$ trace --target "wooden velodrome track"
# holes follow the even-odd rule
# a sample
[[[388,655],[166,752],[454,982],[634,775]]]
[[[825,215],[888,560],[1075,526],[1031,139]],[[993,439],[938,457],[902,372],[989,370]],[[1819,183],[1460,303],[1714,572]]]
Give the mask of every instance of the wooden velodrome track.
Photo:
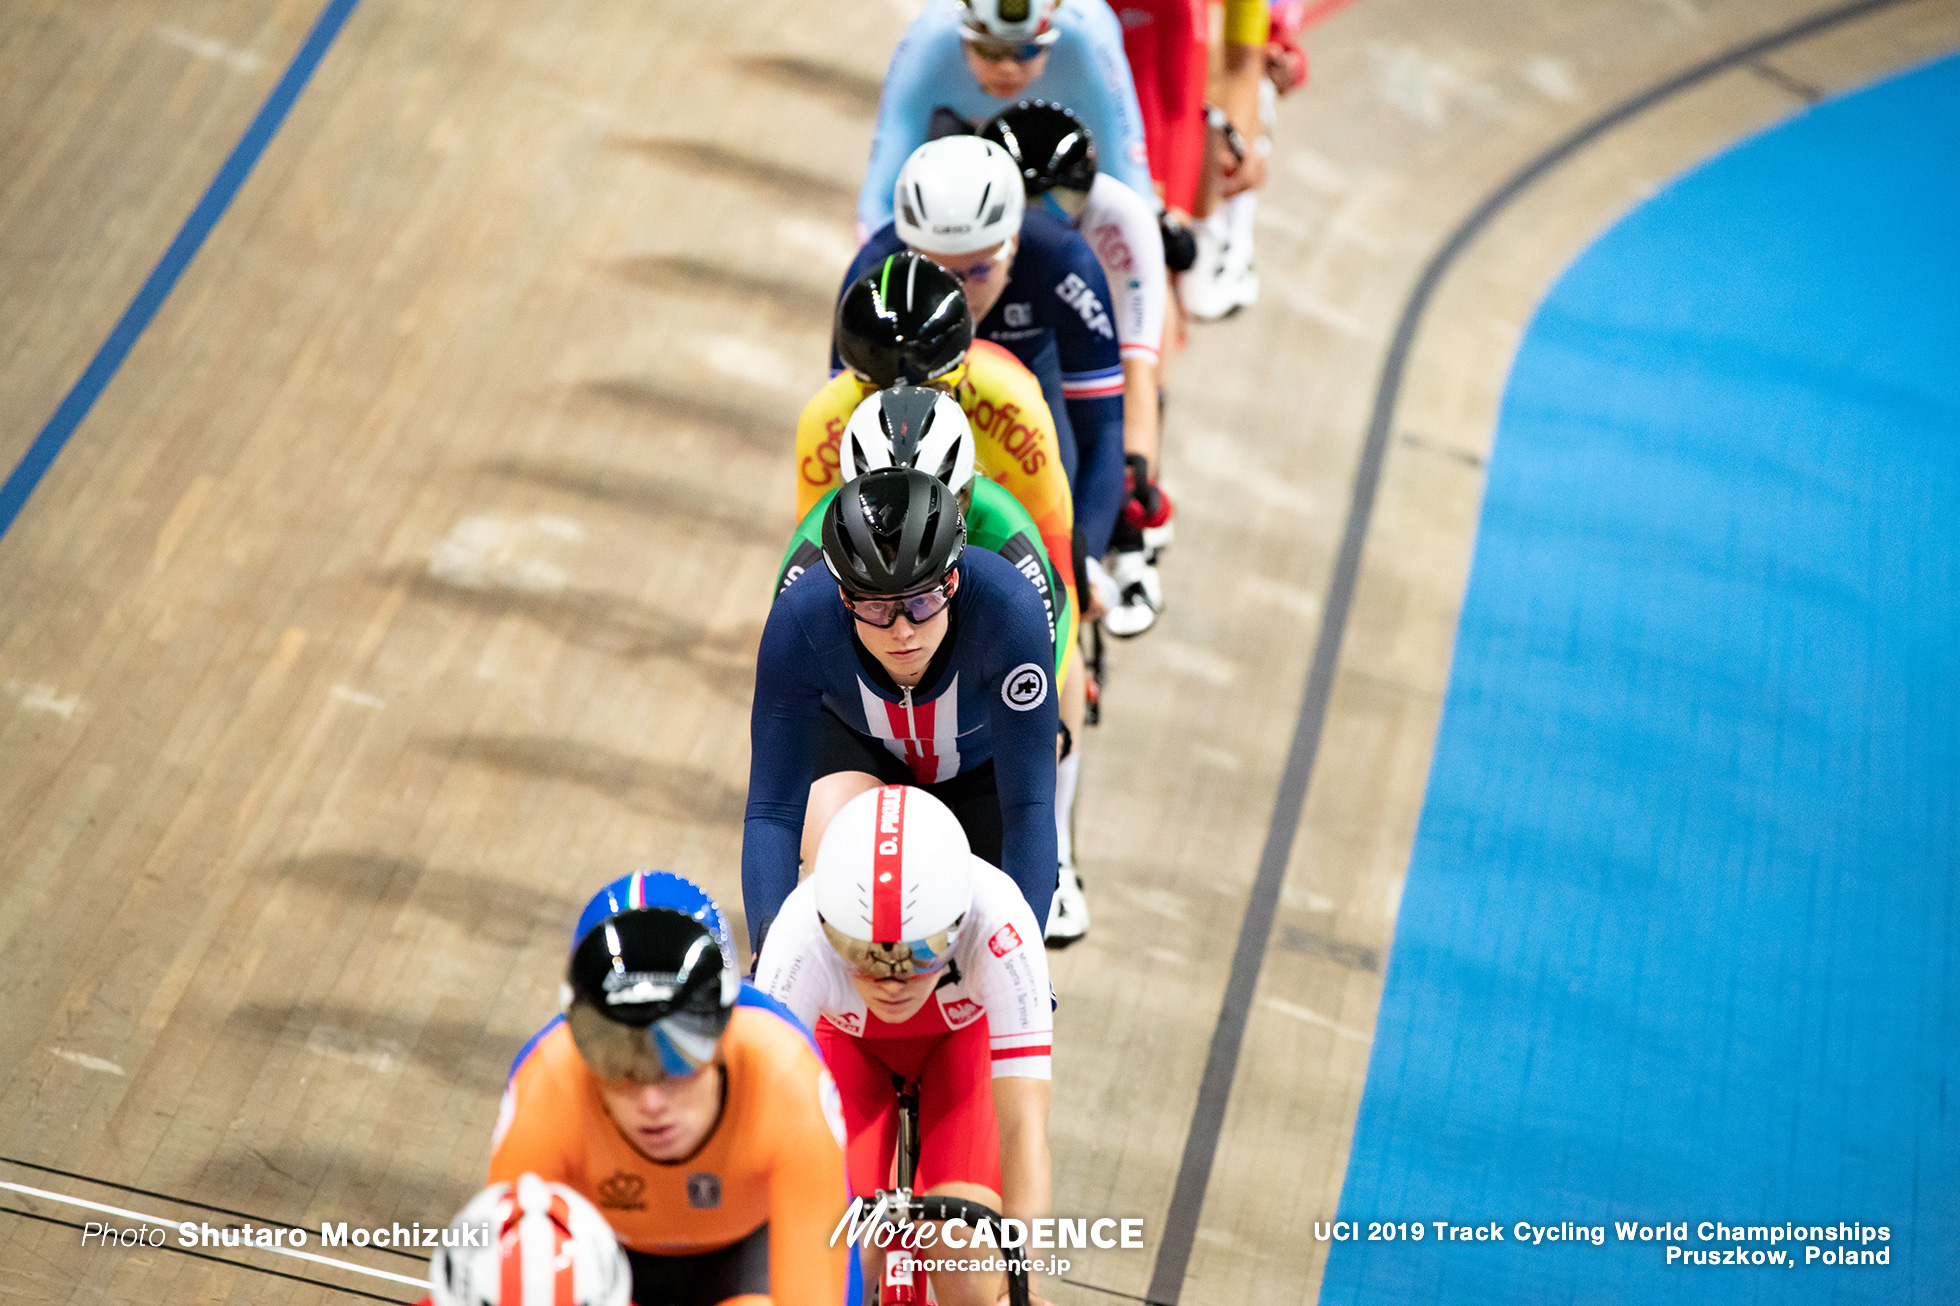
[[[789,516],[791,421],[816,384],[882,65],[905,19],[903,0],[830,6],[364,0],[222,220],[0,545],[0,1179],[166,1216],[220,1219],[187,1200],[288,1223],[445,1221],[479,1183],[505,1064],[552,1008],[571,916],[597,884],[641,864],[687,872],[735,908],[752,655]],[[1511,193],[1474,232],[1458,226],[1509,179],[1601,113],[1823,9],[1769,0],[1495,0],[1472,6],[1365,0],[1313,31],[1314,81],[1286,104],[1259,233],[1264,302],[1228,324],[1198,329],[1173,391],[1167,465],[1182,517],[1161,628],[1115,650],[1105,726],[1090,737],[1079,828],[1096,927],[1056,963],[1056,1208],[1145,1218],[1149,1248],[1081,1255],[1055,1301],[1308,1299],[1325,1255],[1310,1225],[1333,1214],[1439,708],[1496,403],[1519,330],[1560,266],[1659,180],[1815,98],[1960,45],[1960,6],[1941,0],[1881,4],[1670,89]],[[19,0],[0,20],[0,472],[13,467],[88,364],[306,36],[316,0]],[[84,1251],[71,1207],[0,1190],[0,1296],[29,1301],[339,1301],[335,1284],[405,1299],[405,1287],[247,1252],[230,1265],[164,1251]],[[1442,271],[1410,349],[1391,348],[1425,266]],[[1378,449],[1364,459],[1385,358],[1405,363]],[[414,1275],[415,1263],[370,1252],[349,1258]],[[1227,992],[1251,902],[1242,986]]]

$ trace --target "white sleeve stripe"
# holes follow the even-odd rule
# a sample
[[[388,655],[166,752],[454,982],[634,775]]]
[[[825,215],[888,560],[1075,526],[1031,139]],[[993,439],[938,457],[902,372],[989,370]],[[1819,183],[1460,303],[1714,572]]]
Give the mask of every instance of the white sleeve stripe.
[[[998,1049],[1037,1046],[1045,1047],[1052,1042],[1052,1029],[1042,1029],[1040,1030],[996,1035],[992,1035],[990,1041],[993,1048]]]
[[[1046,1080],[1053,1079],[1051,1057],[1043,1056],[994,1061],[992,1069],[992,1077],[1019,1077]]]

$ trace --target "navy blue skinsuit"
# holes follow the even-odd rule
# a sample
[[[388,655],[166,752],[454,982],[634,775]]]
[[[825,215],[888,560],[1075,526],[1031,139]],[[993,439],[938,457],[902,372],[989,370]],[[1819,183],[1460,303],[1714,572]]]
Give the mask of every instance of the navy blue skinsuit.
[[[1002,822],[1002,868],[1019,886],[1044,925],[1056,883],[1058,851],[1054,812],[1057,710],[1052,681],[1054,658],[1046,608],[1026,576],[997,554],[969,547],[959,563],[960,577],[944,642],[916,689],[901,691],[853,635],[853,622],[826,567],[812,567],[781,593],[771,610],[761,639],[751,723],[752,759],[742,855],[744,905],[753,943],[796,885],[805,808],[814,775],[813,742],[822,708],[905,763],[916,784],[942,783],[992,762]]]

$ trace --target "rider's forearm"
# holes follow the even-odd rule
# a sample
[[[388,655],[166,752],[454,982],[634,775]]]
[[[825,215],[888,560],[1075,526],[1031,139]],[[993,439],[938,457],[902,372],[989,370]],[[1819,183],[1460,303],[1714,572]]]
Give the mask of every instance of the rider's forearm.
[[[1046,1215],[1050,1207],[1050,1156],[1045,1136],[1024,1137],[1010,1143],[1008,1131],[1003,1129],[1003,1202],[1006,1216],[1026,1222]]]
[[[1158,370],[1156,360],[1132,356],[1123,358],[1124,390],[1124,445],[1126,453],[1144,455],[1150,462],[1152,475],[1158,474]]]
[[[1087,557],[1100,557],[1105,551],[1123,502],[1125,420],[1123,399],[1111,397],[1066,402],[1077,440],[1080,463],[1076,495],[1077,521],[1087,545]]]
[[[1216,103],[1224,111],[1249,147],[1261,134],[1259,85],[1265,74],[1265,46],[1226,44],[1224,48],[1223,68],[1218,81]]]
[[[758,652],[756,686],[751,712],[751,764],[741,857],[742,884],[752,950],[760,946],[762,928],[773,919],[796,884],[801,832],[812,776],[811,750],[821,699],[820,686],[805,679],[810,650],[789,610],[797,600],[791,595],[772,609]]]
[[[1239,134],[1243,156],[1233,170],[1221,179],[1220,198],[1228,198],[1263,185],[1268,171],[1264,151],[1270,144],[1261,140],[1263,129],[1260,119],[1260,91],[1265,75],[1264,46],[1227,45],[1224,71],[1218,85],[1218,102]]]
[[[992,1080],[1001,1144],[1002,1180],[1002,1214],[1030,1226],[1033,1220],[1047,1216],[1051,1209],[1051,1165],[1046,1133],[1051,1081],[1015,1077],[1002,1077]],[[1028,1284],[1033,1291],[1037,1277],[1030,1271]]]
[[[1057,713],[1046,704],[1045,727],[1038,734],[1031,731],[1015,743],[1015,755],[1020,759],[1012,769],[1015,779],[1011,783],[999,767],[996,771],[1003,828],[1002,867],[1022,892],[1039,925],[1045,926],[1055,887],[1058,852],[1053,804]],[[1022,789],[1038,785],[1042,792],[1024,796]],[[1020,783],[1024,774],[1028,784]]]
[[[1002,1076],[992,1081],[1001,1142],[1003,1215],[1024,1221],[1049,1214],[1051,1191],[1050,1156],[1046,1133],[1051,1081]]]

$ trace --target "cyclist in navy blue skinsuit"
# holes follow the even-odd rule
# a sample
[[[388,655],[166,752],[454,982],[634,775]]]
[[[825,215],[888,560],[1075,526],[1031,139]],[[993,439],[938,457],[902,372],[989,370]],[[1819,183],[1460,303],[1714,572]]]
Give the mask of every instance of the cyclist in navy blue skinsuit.
[[[974,137],[950,136],[919,147],[899,173],[897,219],[875,232],[860,250],[843,284],[846,289],[889,256],[910,246],[963,279],[977,334],[1013,352],[1039,380],[1054,417],[1087,558],[1101,558],[1124,500],[1123,377],[1110,291],[1099,259],[1067,219],[1042,209],[1026,209],[1019,168],[1000,147]],[[833,373],[843,366],[833,350]]]
[[[894,782],[923,786],[955,811],[976,854],[1006,870],[1043,922],[1055,892],[1058,853],[1054,814],[1057,708],[1051,680],[1054,655],[1046,612],[1038,592],[1015,566],[983,549],[966,550],[957,500],[941,482],[915,469],[885,467],[843,485],[826,512],[822,537],[825,568],[810,568],[775,600],[761,639],[751,725],[752,759],[742,858],[744,901],[754,944],[798,882],[799,853],[808,863],[830,817],[860,792]]]

